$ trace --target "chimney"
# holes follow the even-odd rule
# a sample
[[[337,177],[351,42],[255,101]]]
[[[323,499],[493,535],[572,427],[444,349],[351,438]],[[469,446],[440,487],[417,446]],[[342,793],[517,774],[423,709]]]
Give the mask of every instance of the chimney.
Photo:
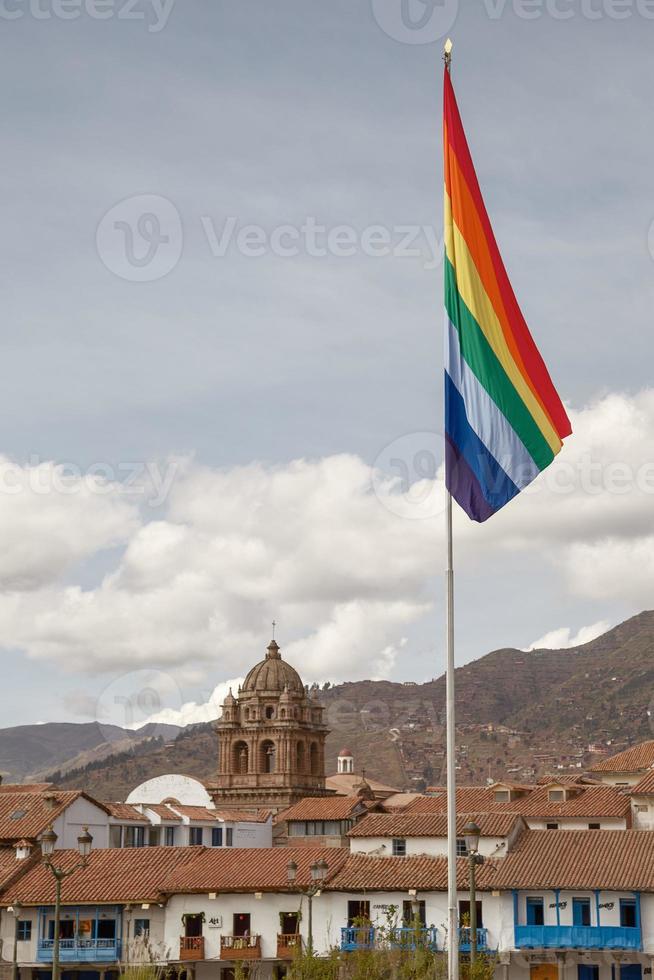
[[[43,797],[44,804],[46,809],[51,811],[54,810],[58,802],[57,796],[53,793],[49,792],[44,794]]]
[[[15,845],[16,860],[21,861],[27,859],[31,854],[33,845],[28,839],[20,839]]]

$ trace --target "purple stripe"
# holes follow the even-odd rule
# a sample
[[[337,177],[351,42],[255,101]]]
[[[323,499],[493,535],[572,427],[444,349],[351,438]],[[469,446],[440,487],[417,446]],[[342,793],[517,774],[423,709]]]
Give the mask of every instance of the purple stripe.
[[[446,484],[448,490],[471,519],[481,522],[486,520],[496,512],[486,501],[477,479],[465,460],[459,453],[455,445],[446,432],[445,441]]]

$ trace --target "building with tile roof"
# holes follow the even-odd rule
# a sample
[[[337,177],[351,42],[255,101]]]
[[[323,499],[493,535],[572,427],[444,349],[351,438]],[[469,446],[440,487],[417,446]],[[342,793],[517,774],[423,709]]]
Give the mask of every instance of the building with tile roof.
[[[590,771],[595,778],[604,783],[625,787],[635,785],[648,770],[654,768],[654,740],[647,740],[606,758],[596,763],[591,767]]]

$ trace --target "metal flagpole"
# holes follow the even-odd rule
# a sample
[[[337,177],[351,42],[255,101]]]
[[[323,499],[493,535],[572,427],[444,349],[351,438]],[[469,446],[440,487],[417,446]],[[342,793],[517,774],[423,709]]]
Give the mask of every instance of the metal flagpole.
[[[452,508],[452,496],[448,491],[446,503],[446,541],[447,553],[446,576],[446,649],[447,653],[446,674],[446,767],[448,855],[448,980],[459,980],[459,951],[456,858],[456,816],[455,727],[454,639],[454,582],[453,559]],[[444,59],[446,70],[450,73],[452,42],[448,37],[444,49]]]

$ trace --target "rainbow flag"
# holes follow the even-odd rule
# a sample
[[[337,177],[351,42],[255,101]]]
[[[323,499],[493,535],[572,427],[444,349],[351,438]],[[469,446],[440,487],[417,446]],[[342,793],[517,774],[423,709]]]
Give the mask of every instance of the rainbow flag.
[[[445,433],[446,487],[472,520],[483,522],[506,504],[550,464],[562,446],[562,440],[571,433],[570,422],[521,313],[500,256],[475,173],[447,68],[444,80],[444,166],[445,188],[444,210],[445,270]]]

